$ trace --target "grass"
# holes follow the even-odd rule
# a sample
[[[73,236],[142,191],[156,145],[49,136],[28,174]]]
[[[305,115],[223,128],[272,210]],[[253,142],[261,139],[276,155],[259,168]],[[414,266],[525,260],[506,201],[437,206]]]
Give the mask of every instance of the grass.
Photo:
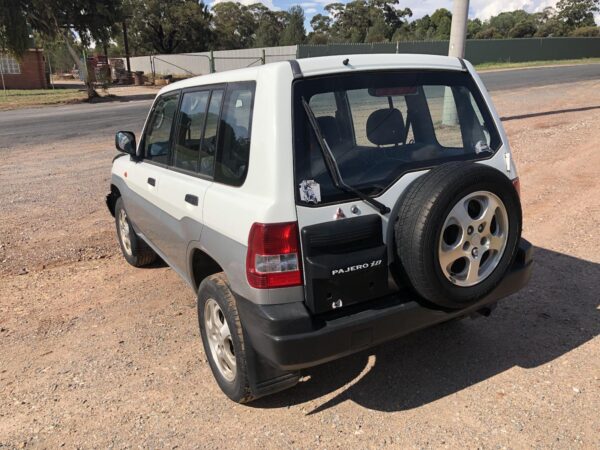
[[[582,59],[554,60],[549,60],[525,62],[492,62],[479,64],[475,66],[477,70],[513,69],[518,68],[523,68],[544,66],[561,65],[587,64],[594,63],[600,63],[600,58],[584,58]]]
[[[11,89],[4,91],[0,89],[0,110],[5,110],[28,107],[58,104],[75,103],[85,100],[87,97],[86,92],[75,89],[65,89],[13,90]]]

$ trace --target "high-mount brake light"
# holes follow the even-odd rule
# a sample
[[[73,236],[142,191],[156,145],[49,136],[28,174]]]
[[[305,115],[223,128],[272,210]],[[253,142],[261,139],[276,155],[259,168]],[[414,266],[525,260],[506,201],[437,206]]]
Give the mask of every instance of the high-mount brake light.
[[[302,274],[300,260],[300,252],[298,230],[298,224],[295,222],[270,224],[254,223],[249,234],[246,266],[247,278],[250,286],[259,289],[267,289],[302,285]]]

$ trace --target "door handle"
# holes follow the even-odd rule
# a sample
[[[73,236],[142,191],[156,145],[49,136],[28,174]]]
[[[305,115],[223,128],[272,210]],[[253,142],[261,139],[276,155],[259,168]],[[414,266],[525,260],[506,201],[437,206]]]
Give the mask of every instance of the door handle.
[[[156,184],[156,180],[153,178],[149,177],[148,179],[147,177],[147,183],[152,186],[155,186]]]
[[[196,195],[186,194],[185,197],[185,202],[186,202],[194,206],[198,206],[198,198]]]

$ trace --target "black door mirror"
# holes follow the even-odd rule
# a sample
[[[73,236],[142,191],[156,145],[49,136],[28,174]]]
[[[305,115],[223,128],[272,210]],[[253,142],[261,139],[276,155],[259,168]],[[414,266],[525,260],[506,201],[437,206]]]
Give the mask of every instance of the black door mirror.
[[[115,136],[115,143],[116,149],[120,151],[131,155],[135,157],[136,155],[136,144],[135,133],[128,131],[118,131]]]

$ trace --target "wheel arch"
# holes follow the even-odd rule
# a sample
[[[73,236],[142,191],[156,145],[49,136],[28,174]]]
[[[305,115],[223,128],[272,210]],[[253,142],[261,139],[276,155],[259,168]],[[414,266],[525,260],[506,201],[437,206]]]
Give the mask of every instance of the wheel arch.
[[[194,289],[197,292],[202,281],[209,276],[224,271],[223,267],[210,255],[199,247],[193,247],[190,252],[189,260],[190,268],[189,267],[190,280]]]
[[[107,196],[106,199],[106,203],[108,208],[110,212],[113,217],[115,216],[115,207],[117,199],[121,197],[121,193],[117,186],[115,184],[111,183],[110,188],[110,192]]]

